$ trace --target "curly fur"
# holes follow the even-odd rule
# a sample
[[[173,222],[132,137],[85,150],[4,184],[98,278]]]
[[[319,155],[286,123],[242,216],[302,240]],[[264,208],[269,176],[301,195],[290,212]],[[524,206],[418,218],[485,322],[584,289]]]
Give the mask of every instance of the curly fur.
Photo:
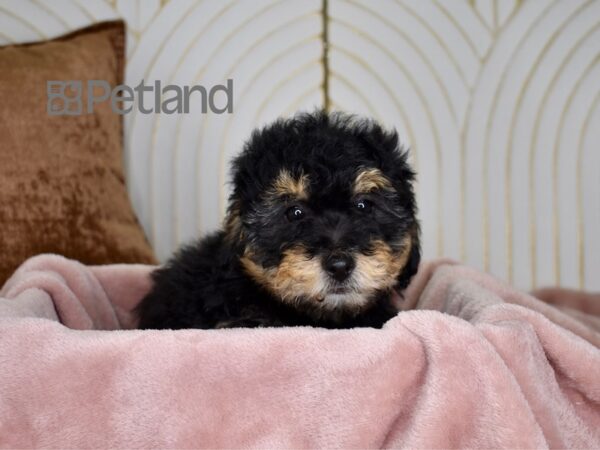
[[[412,185],[414,174],[407,162],[407,152],[400,147],[396,131],[387,131],[373,121],[341,113],[314,112],[283,119],[254,132],[241,153],[233,162],[233,188],[224,225],[221,230],[181,249],[167,264],[153,273],[154,287],[137,308],[141,328],[205,328],[310,325],[332,328],[363,326],[380,327],[397,312],[389,301],[391,291],[404,289],[417,269],[420,259],[419,228]],[[343,280],[332,278],[331,258],[344,259],[348,273]]]

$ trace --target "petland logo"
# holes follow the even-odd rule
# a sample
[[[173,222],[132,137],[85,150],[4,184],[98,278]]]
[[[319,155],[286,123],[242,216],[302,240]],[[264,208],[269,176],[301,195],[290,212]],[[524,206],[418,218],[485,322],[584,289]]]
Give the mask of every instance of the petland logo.
[[[231,114],[233,110],[233,79],[228,79],[226,85],[216,85],[207,90],[203,85],[186,86],[168,85],[161,89],[161,80],[156,80],[153,85],[146,85],[143,80],[133,88],[124,84],[112,88],[106,80],[86,80],[87,95],[83,95],[83,80],[47,80],[47,114],[55,116],[68,115],[77,116],[85,113],[93,114],[95,105],[109,100],[113,112],[121,115],[130,113],[134,107],[142,114],[186,114],[190,112],[190,103],[200,102],[200,112],[205,113],[209,110],[216,114],[226,113]]]

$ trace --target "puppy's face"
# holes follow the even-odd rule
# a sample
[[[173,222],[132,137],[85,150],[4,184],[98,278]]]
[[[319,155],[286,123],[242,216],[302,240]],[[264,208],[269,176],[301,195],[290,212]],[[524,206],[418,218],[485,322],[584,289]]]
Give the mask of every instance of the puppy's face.
[[[319,114],[302,116],[276,124],[255,134],[234,166],[234,191],[226,227],[228,236],[240,248],[240,262],[249,276],[280,300],[317,315],[357,314],[369,306],[377,294],[405,285],[416,270],[419,258],[418,224],[415,217],[415,205],[411,184],[413,175],[406,162],[406,156],[398,147],[396,136],[369,122],[359,122],[346,116],[328,116]]]

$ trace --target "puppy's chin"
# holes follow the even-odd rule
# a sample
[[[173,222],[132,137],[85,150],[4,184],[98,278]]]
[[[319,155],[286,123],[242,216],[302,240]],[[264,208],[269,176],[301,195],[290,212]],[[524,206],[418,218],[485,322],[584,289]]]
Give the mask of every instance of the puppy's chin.
[[[328,293],[323,297],[318,299],[318,305],[316,306],[326,310],[331,311],[337,310],[351,313],[354,312],[358,313],[367,307],[370,303],[369,296],[357,291],[350,291],[342,293]]]

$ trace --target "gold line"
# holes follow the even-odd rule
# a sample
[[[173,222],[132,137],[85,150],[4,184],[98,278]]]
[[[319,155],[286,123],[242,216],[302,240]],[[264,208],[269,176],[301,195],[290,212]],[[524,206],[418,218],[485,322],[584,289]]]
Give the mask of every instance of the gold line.
[[[437,248],[438,256],[442,256],[444,252],[444,239],[442,231],[442,201],[443,169],[439,133],[434,119],[424,95],[419,86],[410,73],[400,66],[400,70],[403,71],[409,82],[413,85],[415,92],[423,104],[423,108],[428,118],[432,128],[435,145],[436,163],[436,168],[438,177],[437,184],[437,207],[436,211],[437,215]],[[376,71],[374,71],[368,63],[360,57],[351,53],[347,50],[338,46],[337,50],[344,54],[355,62],[373,76],[391,97],[398,107],[399,105],[396,101],[392,91]],[[412,146],[416,147],[416,140],[412,140]]]
[[[158,125],[161,118],[159,114],[154,114],[152,118],[152,130],[149,157],[149,177],[148,175],[150,198],[149,207],[152,242],[156,242],[154,210],[155,195],[154,194],[154,160]],[[167,43],[172,39],[173,35],[179,27],[202,4],[192,4],[185,14],[180,17],[173,28],[169,32],[161,42],[157,51],[154,53],[149,65],[145,68],[144,79],[148,77],[151,71],[154,67],[160,55],[162,54]],[[209,28],[213,25],[214,21],[220,17],[228,10],[232,7],[234,3],[230,3],[224,8],[216,12],[209,22],[196,33],[193,38],[184,49],[175,66],[170,72],[169,78],[170,80],[178,68],[193,45],[197,44],[198,38]],[[138,114],[134,114],[131,125],[131,129],[133,129]],[[174,214],[175,218],[175,223],[174,228],[177,228],[177,214]],[[172,164],[176,165],[176,158]],[[176,204],[173,211],[176,213]]]
[[[274,7],[278,6],[278,3],[271,3],[256,11],[255,10],[254,14],[236,26],[236,28],[226,35],[220,42],[219,46],[215,48],[208,59],[217,53],[217,51],[235,35],[239,30],[247,25],[258,17]],[[250,51],[255,49],[260,44],[277,32],[299,20],[304,19],[315,14],[313,12],[294,17],[287,22],[278,26],[262,36],[259,40],[253,43],[248,49]],[[228,74],[231,74],[233,67],[245,58],[248,54],[245,54],[237,58],[230,66]],[[195,80],[198,80],[203,73],[206,67],[204,66],[196,75]],[[288,3],[293,0],[287,0]]]
[[[92,15],[90,11],[85,8],[78,0],[73,0],[86,17],[88,17],[91,21],[95,21],[96,20],[95,16]]]
[[[229,65],[225,79],[230,78],[237,66],[245,59],[250,56],[253,51],[280,31],[288,28],[295,23],[315,15],[314,11],[298,16],[294,17],[288,21],[278,26],[262,36],[257,40],[253,42],[251,46],[247,48],[241,56],[236,59],[233,63]],[[285,52],[281,52],[270,58],[256,73],[247,85],[252,85],[256,80],[264,71],[266,67],[271,65],[293,49],[300,47],[316,39],[320,38],[320,35],[313,35],[298,42],[292,46],[285,49]],[[219,164],[221,172],[219,172],[220,196],[219,204],[222,209],[224,202],[224,192],[222,188],[224,184],[223,175],[224,167],[224,145],[227,144],[222,142],[220,146],[220,160]],[[227,117],[224,136],[227,141],[228,136],[228,130],[231,124],[231,117]],[[178,125],[176,145],[176,153],[179,143],[179,127]],[[238,107],[243,98],[238,101]],[[180,239],[177,236],[176,240]]]
[[[201,5],[197,3],[192,3],[185,13],[180,17],[171,31],[161,42],[161,45],[159,45],[158,50],[155,54],[160,53],[166,44],[166,43],[172,36],[174,32],[183,21],[189,16],[191,11]],[[166,2],[165,4],[161,4],[161,6],[155,13],[153,17],[147,24],[143,29],[138,32],[140,36],[144,34],[158,16],[159,16],[166,6]],[[137,51],[138,46],[133,50],[128,60],[132,60]],[[154,57],[151,61],[154,61]]]
[[[575,52],[572,50],[577,48],[600,24],[598,24],[591,29],[574,44],[569,54],[561,63],[554,74],[549,85],[542,98],[536,119],[531,149],[531,155],[535,155],[537,144],[538,129],[541,119],[542,114],[550,93],[559,76],[566,65],[572,58]],[[558,232],[559,228],[557,213],[558,208],[556,195],[558,195],[558,183],[556,161],[558,156],[556,153],[553,157],[554,170],[554,179],[553,192],[555,196],[553,203],[554,208],[553,212],[554,254],[554,266],[555,282],[560,284],[561,277],[560,264],[559,262],[561,258]],[[579,12],[579,8],[575,13],[568,17],[547,43],[542,53],[536,59],[535,66],[536,70],[542,57],[549,49],[551,44],[558,36],[558,32],[565,28],[568,23],[575,18],[575,14]],[[535,158],[532,156],[530,159],[530,176],[535,181],[535,173],[532,164]],[[513,138],[512,134],[507,149],[512,156]],[[508,202],[507,207],[512,203],[512,197],[509,191],[506,192]],[[532,81],[533,75],[533,70],[527,78],[527,85]],[[535,203],[531,204],[532,218],[535,214],[534,208]],[[517,106],[520,108],[522,99],[519,95],[519,102]],[[511,123],[514,125],[516,121],[516,113]],[[560,123],[562,124],[562,118],[565,111],[563,110]],[[563,129],[559,128],[559,136]],[[532,197],[535,200],[535,191]],[[532,222],[535,224],[535,216]],[[558,145],[557,141],[554,146]],[[533,183],[534,188],[535,190],[535,183]],[[509,160],[506,164],[510,164]]]
[[[262,114],[264,109],[277,91],[283,86],[295,78],[303,71],[311,66],[319,63],[321,59],[311,60],[294,70],[283,79],[279,80],[276,84],[272,86],[268,94],[260,104],[255,113],[253,118],[252,123],[258,123],[258,119]],[[225,150],[228,139],[228,133],[225,133],[225,142],[221,149]],[[222,163],[220,169],[220,173],[223,173],[224,169],[224,158],[221,158]],[[224,156],[223,152],[220,153]],[[225,183],[221,183],[222,186]]]
[[[169,81],[173,76],[173,74],[177,71],[192,47],[198,43],[198,39],[213,25],[215,20],[219,19],[224,14],[236,4],[232,1],[224,8],[216,12],[207,23],[207,24],[198,31],[188,43],[179,57],[174,69],[171,70],[169,76]],[[168,35],[162,41],[157,52],[155,52],[145,72],[145,78],[148,76],[150,71],[156,63],[158,58],[163,51],[166,44],[172,37],[174,33],[185,20],[202,4],[192,4],[185,14],[180,17]]]
[[[496,33],[499,25],[499,21],[498,0],[493,0],[493,24],[494,36],[496,36]]]
[[[480,22],[487,30],[492,36],[494,35],[492,27],[487,22],[475,4],[472,9],[474,13],[479,20]]]
[[[412,145],[416,145],[416,135],[410,121],[409,116],[404,109],[401,103],[397,98],[392,89],[390,89],[385,81],[381,78],[379,74],[372,70],[370,65],[360,57],[355,56],[347,50],[339,50],[343,53],[351,58],[376,78],[384,88],[392,100],[397,110],[406,126],[407,131],[409,135],[408,137]],[[415,80],[403,64],[391,53],[386,48],[382,46],[373,38],[361,30],[353,28],[351,24],[335,19],[331,20],[348,28],[361,37],[369,42],[388,56],[391,60],[406,77],[413,86],[419,97],[425,104],[424,97]],[[427,108],[425,108],[427,113],[431,120],[432,118]],[[342,48],[338,46],[338,49]]]
[[[313,11],[299,16],[297,16],[286,22],[281,24],[267,33],[263,35],[257,40],[252,43],[252,45],[245,49],[244,53],[236,58],[233,63],[230,64],[224,78],[227,79],[232,75],[236,67],[244,60],[249,57],[252,52],[262,44],[279,32],[288,28],[295,23],[316,15]],[[310,40],[321,38],[320,35],[311,35]],[[269,63],[270,63],[278,58],[270,58]],[[306,42],[310,39],[306,38],[301,42]],[[287,49],[294,48],[298,43],[289,48]],[[264,68],[265,64],[261,67]]]
[[[172,27],[167,35],[163,38],[158,46],[144,72],[143,79],[146,79],[155,65],[158,58],[162,53],[166,45],[171,39],[176,31],[183,22],[188,19],[194,9],[195,10],[202,5],[196,3],[191,5],[189,9],[186,10]],[[133,130],[137,116],[134,110],[134,114],[132,118],[131,129]],[[129,60],[132,60],[137,51],[138,45],[134,50]],[[224,10],[220,10],[219,14]],[[178,62],[178,64],[181,60],[181,57]],[[189,45],[185,48],[189,48]],[[225,10],[229,8],[228,6]]]
[[[454,57],[454,55],[446,44],[444,40],[440,37],[427,21],[423,20],[414,10],[408,7],[405,3],[401,3],[397,0],[396,4],[405,10],[415,18],[423,27],[427,29],[434,38],[443,49],[448,56],[452,64],[456,69],[464,85],[469,89],[469,84],[466,73],[465,73],[463,68]]]
[[[338,47],[339,51],[347,56],[377,79],[391,99],[405,126],[411,146],[410,151],[414,157],[415,170],[418,172],[418,158],[416,150],[417,141],[416,139],[416,135],[412,126],[409,116],[405,111],[402,105],[387,84],[375,71],[371,70],[369,65],[365,61],[346,50],[344,50]],[[394,60],[400,71],[404,73],[409,81],[414,85],[414,81],[399,61]],[[373,42],[370,37],[357,30],[357,33],[360,34],[367,39]],[[379,48],[382,48],[375,41],[374,45]],[[418,91],[418,87],[414,88]]]
[[[265,98],[256,112],[252,122],[257,123],[257,119],[261,111],[266,105],[274,93],[283,85],[291,80],[296,76],[304,71],[306,68],[314,65],[321,60],[317,59],[304,64],[296,69],[284,79],[280,80]],[[225,162],[224,156],[229,138],[229,133],[223,133],[225,140],[221,145],[220,156],[219,179],[220,183],[219,209],[219,213],[222,214],[225,201],[223,188],[221,187],[225,184],[223,179],[225,172]],[[375,111],[371,104],[354,88],[352,92],[356,92],[365,103],[370,110]],[[253,78],[255,79],[264,72],[264,69]],[[336,73],[332,71],[331,74],[332,77],[336,76]],[[280,57],[286,54],[288,52],[279,54]],[[255,82],[253,81],[247,85],[250,86]],[[241,98],[238,106],[242,100]],[[347,84],[351,84],[348,81]]]
[[[319,91],[320,93],[321,87],[321,83],[317,84],[303,91],[296,98],[286,109],[283,114],[285,117],[292,116],[298,110],[299,106],[303,101],[307,97],[314,91]]]
[[[229,67],[225,79],[230,78],[236,67],[254,51],[258,46],[274,36],[277,33],[295,23],[315,15],[313,12],[294,17],[287,22],[278,26],[267,33],[245,50],[244,54],[236,59]],[[291,51],[301,47],[315,40],[320,38],[320,35],[312,35],[296,43],[273,56],[265,63],[259,69],[247,84],[251,86],[266,69]],[[228,116],[225,125],[224,132],[222,136],[226,141],[221,143],[219,153],[219,187],[219,207],[222,212],[225,201],[223,188],[224,184],[223,174],[225,170],[224,165],[225,149],[229,136],[228,131],[231,125],[231,116]],[[238,108],[244,97],[241,97],[237,103]]]
[[[4,8],[5,7],[0,6],[0,11],[2,11],[6,14],[27,27],[28,27],[35,32],[43,39],[48,39],[48,36],[37,28],[36,26],[27,20],[19,16],[18,16],[8,9]]]
[[[440,78],[438,73],[424,53],[420,49],[411,39],[409,35],[397,28],[385,18],[381,16],[377,13],[357,3],[351,2],[354,6],[367,12],[390,27],[392,31],[397,33],[408,45],[414,49],[416,53],[420,55],[424,63],[430,71],[430,73],[441,89],[443,97],[456,124],[458,124],[458,114],[450,98],[448,90]],[[376,38],[366,32],[343,20],[337,19],[330,19],[334,22],[342,24],[354,32],[358,33],[378,47],[399,66],[404,67],[393,53],[392,53],[384,46],[380,45]]]
[[[262,36],[258,40],[253,42],[251,46],[247,48],[241,56],[237,57],[235,61],[229,65],[225,79],[229,79],[235,68],[255,50],[260,45],[277,33],[298,21],[303,20],[316,14],[313,12],[294,17],[290,20],[278,26]],[[177,121],[175,135],[174,156],[175,162],[179,154],[179,148],[181,133],[181,121]],[[178,193],[177,185],[175,183],[173,193],[175,208],[175,217],[178,217],[177,195]],[[179,228],[176,223],[174,239],[176,243],[180,242]],[[204,65],[201,70],[194,76],[194,82],[198,82],[205,69]],[[224,40],[215,50],[208,59],[209,62],[213,56],[228,40]],[[184,58],[181,58],[172,74],[178,70]],[[266,11],[261,9],[254,17],[254,19]],[[239,29],[247,24],[242,22],[237,29]],[[268,64],[274,62],[276,58],[272,58]],[[227,117],[227,123],[229,123],[231,117]],[[288,47],[285,51],[289,51],[292,47]],[[198,199],[198,207],[200,207],[200,199]],[[319,35],[310,37],[311,40]],[[206,125],[202,124],[202,131]],[[306,43],[305,41],[300,43]]]
[[[586,4],[583,4],[568,17],[553,34],[544,46],[542,50],[537,56],[533,66],[530,69],[524,83],[521,88],[517,97],[518,101],[511,118],[511,131],[516,125],[516,119],[517,115],[516,111],[520,110],[522,102],[524,98],[524,93],[532,80],[534,75],[538,68],[541,61],[558,37],[560,33],[575,17]],[[548,95],[567,61],[569,61],[573,53],[571,53],[563,62],[555,73],[548,88],[544,94],[536,119],[536,127],[539,126],[538,118],[540,117],[539,112],[543,110]],[[512,225],[512,196],[508,182],[505,187],[506,211],[506,227],[510,229]],[[505,165],[508,177],[512,178],[512,158],[514,134],[511,132],[506,149],[506,158]],[[530,151],[530,189],[535,190],[533,163],[534,162],[535,148],[537,144],[537,127],[534,130],[534,137]],[[507,233],[507,245],[510,252],[509,278],[512,283],[514,269],[512,265],[512,245],[513,247],[512,230]],[[555,246],[554,260],[555,278],[558,283],[560,280],[560,273],[557,258],[560,259],[560,248]],[[535,214],[535,203],[532,203],[530,207],[532,222],[535,228],[536,221]],[[537,257],[532,255],[532,273],[534,266],[537,270]],[[534,287],[537,283],[537,275],[532,275],[532,280]],[[531,191],[531,198],[535,199],[535,193]],[[555,216],[554,225],[556,226],[558,220]],[[581,38],[575,45],[574,48],[581,42]],[[530,238],[534,240],[534,235],[530,234]],[[557,242],[557,237],[555,237],[555,245]],[[555,177],[555,187],[557,182]],[[556,234],[556,227],[554,231]]]
[[[482,55],[480,55],[474,43],[467,34],[454,17],[447,9],[442,6],[443,3],[438,0],[434,0],[434,3],[442,12],[454,25],[455,27],[464,38],[467,43],[472,50],[477,59],[481,60]]]
[[[536,200],[535,187],[535,172],[534,168],[539,127],[541,119],[541,106],[545,104],[549,89],[544,94],[535,121],[529,155],[529,183],[530,213],[530,239],[531,253],[532,275],[532,287],[537,288],[537,223],[535,211]],[[533,67],[537,68],[542,57],[548,50],[550,46],[556,39],[559,33],[579,12],[593,2],[588,1],[580,6],[563,21],[558,29],[553,32],[552,38],[548,41],[541,52],[537,57]],[[556,274],[557,260],[557,256],[556,249],[554,249],[554,265]],[[532,78],[534,72],[530,71],[526,80],[527,86]],[[513,136],[511,134],[508,144],[511,151],[513,144]],[[515,126],[516,116],[511,117],[511,126]],[[523,86],[517,105],[520,108]],[[554,84],[554,79],[552,79],[550,86]],[[558,77],[556,72],[554,77]]]
[[[560,222],[558,219],[560,210],[560,206],[558,200],[558,161],[559,143],[562,137],[563,127],[559,127],[556,139],[552,153],[552,174],[554,178],[553,189],[554,198],[553,199],[554,212],[553,216],[554,234],[554,275],[557,285],[561,286],[561,275],[560,262],[561,258],[560,243]],[[600,60],[600,54],[585,68],[584,73],[577,81],[574,86],[561,113],[559,123],[564,125],[564,120],[567,111],[570,107],[577,90],[584,78]],[[600,27],[598,23],[594,30]]]
[[[68,30],[72,29],[70,25],[60,16],[56,14],[53,10],[47,7],[43,1],[37,0],[33,0],[33,3],[37,5],[40,9],[44,10],[47,13],[52,16]]]
[[[473,86],[470,89],[470,93],[465,114],[465,118],[460,130],[461,153],[460,158],[460,219],[460,252],[462,261],[466,261],[466,249],[465,245],[466,239],[466,186],[467,172],[466,167],[467,155],[466,151],[467,147],[466,142],[467,134],[469,126],[468,120],[471,114],[474,102],[473,95],[477,92],[482,81],[483,68],[487,63],[497,44],[498,40],[493,40],[486,53],[480,61],[480,67]],[[499,35],[511,24],[519,8],[515,8],[506,19],[498,32]],[[484,250],[487,245],[486,237],[484,232],[483,241]]]
[[[180,68],[193,46],[197,45],[202,35],[219,19],[235,5],[234,1],[222,9],[217,12],[205,26],[201,28],[187,44],[179,58],[174,68],[168,76],[169,82]],[[179,211],[177,199],[178,192],[177,183],[173,183],[173,197],[174,221],[172,235],[176,245],[180,245],[181,241],[179,231]],[[177,161],[179,157],[179,148],[181,128],[181,120],[177,120],[176,125],[173,161],[173,170],[176,170]],[[156,116],[152,134],[152,145],[154,149],[156,141],[156,136],[160,121],[160,117]],[[217,50],[222,47],[224,41],[222,40],[216,50],[213,51],[207,60],[210,64],[213,55],[215,55]],[[200,76],[204,71],[206,66],[202,66],[201,71],[194,77],[194,83],[197,82]],[[201,193],[197,189],[198,196],[197,203],[199,208]],[[246,22],[243,22],[235,28],[236,31],[243,27]],[[224,38],[226,43],[231,33]],[[174,173],[174,179],[176,178],[176,173]]]
[[[271,3],[260,9],[254,12],[254,14],[242,22],[221,40],[219,46],[213,51],[208,59],[210,61],[213,55],[238,32],[242,28],[258,17],[274,7],[284,2],[280,2],[278,3]],[[197,204],[198,209],[197,212],[198,232],[202,233],[199,217],[201,213],[201,199],[202,195],[198,195]],[[199,137],[198,142],[201,143],[201,136],[205,132],[208,121],[206,118],[199,128]],[[200,147],[196,153],[196,167],[199,168],[201,148]],[[206,68],[205,65],[198,73],[195,78],[196,81],[200,78]],[[196,179],[196,186],[198,183],[198,176]],[[196,173],[200,173],[199,169]],[[199,189],[197,189],[198,193]],[[290,1],[294,0],[287,0]]]
[[[363,94],[360,89],[356,86],[347,78],[343,75],[339,73],[332,69],[330,74],[332,78],[337,78],[341,83],[345,85],[366,105],[370,115],[380,122],[383,122],[382,118],[377,112],[372,103]]]
[[[595,113],[596,108],[600,105],[600,90],[592,102],[591,106],[588,110],[583,126],[583,128],[578,138],[576,178],[577,184],[577,201],[578,239],[579,267],[579,289],[585,289],[585,250],[584,246],[585,238],[585,229],[583,223],[583,192],[582,175],[583,153],[583,148],[585,145],[585,136],[587,136],[588,128]]]
[[[323,97],[323,106],[326,112],[330,112],[329,73],[329,17],[328,0],[322,0],[322,44],[323,52],[321,61],[322,65],[323,79],[322,87]]]
[[[492,104],[486,120],[483,162],[483,196],[484,224],[483,228],[484,236],[484,269],[489,272],[490,263],[489,244],[490,235],[489,200],[489,172],[490,144],[492,125],[492,118],[496,116],[498,106],[499,94],[504,88],[511,64],[515,57],[521,49],[522,44],[527,41],[533,31],[545,17],[549,10],[557,4],[555,3],[547,6],[535,19],[528,27],[524,35],[519,39],[509,57],[494,92]],[[505,234],[507,245],[507,259],[509,283],[512,283],[513,278],[512,259],[512,231],[509,229],[512,224],[512,217],[511,212],[505,210],[506,217],[505,222]],[[511,176],[510,172],[506,172],[505,166],[506,184]],[[518,99],[524,91],[524,85],[522,85]],[[538,53],[538,59],[533,66],[536,67],[540,57]],[[550,44],[547,42],[544,48]],[[521,104],[519,99],[517,104]]]
[[[525,83],[521,85],[519,93],[517,97],[517,106],[512,110],[509,140],[511,144],[507,144],[505,151],[505,219],[504,224],[506,244],[506,255],[508,278],[509,284],[513,283],[514,276],[513,253],[513,242],[512,225],[513,221],[512,208],[512,199],[510,189],[512,183],[512,140],[514,135],[512,131],[514,130],[516,117],[515,110],[519,110],[524,93],[529,84],[531,78],[541,59],[558,34],[553,34],[552,38],[546,42],[541,52],[537,56],[532,68],[530,68],[525,79]],[[484,166],[485,178],[488,179],[487,173],[489,170],[490,140],[491,138],[492,118],[496,116],[498,105],[498,94],[504,87],[509,72],[506,68],[502,75],[501,80],[496,89],[494,96],[493,106],[491,112],[488,116],[486,131],[484,162]],[[489,222],[489,184],[485,184],[485,200],[484,207],[486,216],[486,224],[485,231],[488,241],[490,237]],[[524,37],[528,38],[533,29],[540,23],[549,9],[545,9],[542,14],[535,19],[533,26],[529,27]],[[512,54],[510,60],[512,60],[521,48],[522,43],[527,41],[522,38]],[[486,265],[489,266],[489,246],[487,250]]]
[[[219,151],[219,169],[218,173],[219,185],[219,209],[220,219],[223,219],[222,214],[226,202],[224,188],[225,182],[224,178],[226,173],[226,166],[225,153],[228,145],[230,133],[228,131],[232,122],[228,120],[223,134],[222,135],[222,140]],[[272,87],[268,94],[260,105],[252,120],[254,124],[258,123],[257,119],[260,115],[268,102],[272,98],[274,93],[283,85],[290,81],[309,67],[320,64],[321,58],[311,60],[297,68]],[[249,88],[263,73],[265,68],[271,64],[265,64],[248,85]],[[315,36],[303,40],[305,41],[297,43],[292,47],[296,47],[299,44],[305,44],[309,41],[314,40]],[[290,53],[286,51],[279,53],[275,59],[278,59]],[[248,97],[242,97],[238,102],[238,107],[242,100]]]
[[[376,40],[365,33],[340,20],[335,20],[339,23],[347,27],[370,42],[376,47],[381,49],[399,68],[405,75],[414,88],[424,105],[424,109],[435,131],[434,137],[436,143],[437,169],[441,181],[442,177],[442,172],[440,148],[439,136],[437,130],[434,126],[435,122],[424,96],[417,83],[408,70],[401,64],[399,60],[384,47],[380,46]],[[354,59],[369,72],[373,74],[384,87],[394,102],[397,109],[400,113],[406,126],[411,144],[411,154],[413,155],[415,166],[418,173],[418,152],[416,144],[416,138],[410,124],[410,121],[391,90],[387,88],[387,84],[381,79],[377,73],[371,70],[369,65],[364,60],[349,53],[350,52],[344,52],[350,57]],[[441,202],[442,182],[438,181],[438,195],[437,221],[438,225],[437,232],[437,251],[440,256],[444,251],[444,239],[442,231],[441,208]],[[392,30],[399,32],[394,26],[388,23]],[[383,20],[368,9],[367,11],[382,20]],[[433,70],[434,75],[437,73]],[[444,91],[443,85],[441,90]],[[448,106],[452,109],[451,105]]]
[[[414,159],[415,161],[414,165],[417,167],[416,161],[418,156],[416,150],[412,147],[408,148],[410,157]],[[332,99],[332,111],[340,111],[345,109],[339,104]],[[414,184],[416,191],[419,191],[419,181],[418,177],[414,180]]]
[[[565,117],[580,86],[592,69],[597,65],[600,60],[600,55],[598,55],[586,67],[573,87],[561,112],[559,123],[561,125],[557,132],[557,135],[554,143],[552,160],[553,164],[553,176],[554,180],[553,189],[553,220],[554,242],[556,255],[555,264],[555,279],[557,285],[561,285],[561,274],[560,263],[561,259],[560,242],[560,232],[559,209],[560,207],[558,199],[559,194],[558,183],[558,167],[559,145],[561,141]],[[577,49],[584,39],[588,37],[592,33],[588,33],[573,46],[569,55],[563,62],[557,71],[552,81],[551,88],[562,70],[571,59],[575,52],[573,49]],[[599,23],[589,31],[594,31],[600,28],[600,23]],[[581,275],[582,266],[580,267],[580,279]],[[547,98],[545,96],[544,105]],[[548,89],[548,92],[553,89]]]
[[[231,115],[227,119],[221,139],[221,143],[219,147],[219,187],[220,191],[219,200],[219,212],[223,211],[226,202],[224,190],[222,188],[225,184],[224,178],[226,170],[225,166],[227,162],[225,159],[225,153],[228,146],[230,134],[229,131],[232,121]],[[247,92],[264,73],[266,69],[270,67],[277,61],[284,57],[297,48],[300,48],[319,38],[319,35],[314,35],[306,38],[285,49],[271,57],[268,61],[264,63],[248,82],[245,88]],[[320,59],[312,60],[298,67],[275,85],[271,87],[269,94],[264,96],[264,99],[259,108],[264,108],[266,104],[271,98],[274,92],[282,85],[286,83],[293,78],[299,73],[312,65],[320,63]],[[237,103],[238,110],[246,97],[241,96]],[[252,123],[258,122],[256,120],[258,113],[256,113]]]
[[[140,36],[144,34],[150,27],[154,22],[159,15],[163,12],[166,5],[161,3],[161,6],[156,9],[152,16],[147,22],[144,27],[139,30],[138,32]]]

